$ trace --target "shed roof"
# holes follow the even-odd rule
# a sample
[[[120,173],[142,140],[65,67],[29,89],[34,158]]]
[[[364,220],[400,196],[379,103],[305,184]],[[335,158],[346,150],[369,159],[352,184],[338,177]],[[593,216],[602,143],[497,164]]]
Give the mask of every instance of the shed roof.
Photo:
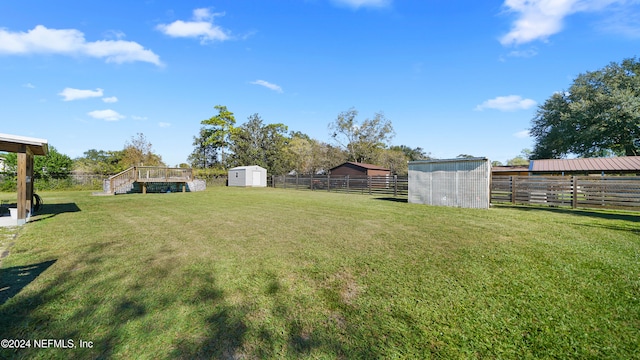
[[[228,169],[231,170],[241,170],[254,169],[258,168],[263,170],[267,170],[266,169],[260,166],[256,165],[253,165],[249,166],[240,166]]]
[[[385,168],[381,166],[371,164],[352,162],[346,162],[342,164],[341,164],[330,169],[331,170],[335,169],[344,165],[350,164],[351,165],[365,169],[370,170],[379,170],[390,171],[390,169]]]
[[[530,162],[529,171],[536,172],[623,172],[640,171],[640,156],[630,156],[628,157],[596,158],[560,159],[554,159],[532,160]]]
[[[46,155],[48,151],[48,144],[47,140],[43,139],[20,136],[16,135],[2,134],[0,132],[0,151],[4,151],[11,152],[15,153],[20,152],[20,146],[25,145],[30,148],[34,155]]]
[[[443,159],[436,159],[420,160],[410,161],[407,163],[412,164],[416,164],[437,163],[454,162],[475,161],[486,161],[489,159],[485,157],[471,157],[465,158],[467,157],[463,158]]]
[[[495,173],[508,172],[528,172],[530,167],[526,166],[491,166],[491,171]]]

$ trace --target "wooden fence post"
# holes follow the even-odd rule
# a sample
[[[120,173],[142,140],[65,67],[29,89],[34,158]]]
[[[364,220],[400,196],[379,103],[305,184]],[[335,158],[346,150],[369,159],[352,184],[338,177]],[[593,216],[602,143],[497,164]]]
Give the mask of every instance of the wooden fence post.
[[[330,174],[327,174],[327,191],[330,192]]]
[[[578,194],[577,187],[577,180],[576,176],[572,176],[571,178],[572,192],[572,208],[575,209],[577,208],[577,198]]]
[[[394,197],[397,197],[397,175],[398,174],[394,175]]]
[[[510,176],[511,197],[511,200],[512,204],[516,204],[516,187],[515,183],[516,177],[514,176]]]
[[[372,180],[372,176],[368,176],[367,178],[368,182],[368,185],[369,195],[373,194],[372,193],[372,188],[371,184]]]
[[[313,192],[314,188],[313,177],[313,173],[311,173],[310,178],[310,188]]]

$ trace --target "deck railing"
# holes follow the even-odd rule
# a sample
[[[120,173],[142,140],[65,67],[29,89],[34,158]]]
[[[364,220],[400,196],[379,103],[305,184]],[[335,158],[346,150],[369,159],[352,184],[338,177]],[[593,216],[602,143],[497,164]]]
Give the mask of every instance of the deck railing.
[[[175,182],[173,181],[183,182],[192,180],[192,169],[188,168],[167,168],[155,167],[141,166],[139,167],[134,167],[136,176],[135,181],[146,182]]]
[[[108,178],[109,187],[107,191],[112,194],[126,192],[132,189],[135,182],[149,183],[152,182],[188,182],[193,180],[193,173],[191,168],[174,168],[160,167],[141,166],[137,167],[131,167],[117,174]]]

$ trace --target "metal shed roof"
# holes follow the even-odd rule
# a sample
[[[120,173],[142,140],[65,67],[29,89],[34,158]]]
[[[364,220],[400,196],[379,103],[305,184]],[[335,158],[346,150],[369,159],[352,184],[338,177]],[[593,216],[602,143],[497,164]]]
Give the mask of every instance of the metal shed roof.
[[[553,159],[531,160],[529,170],[533,172],[620,172],[629,172],[640,171],[640,156],[631,156],[627,157],[597,158],[561,159]]]
[[[20,146],[25,145],[29,147],[31,151],[34,155],[46,155],[48,151],[48,144],[47,140],[43,139],[20,136],[15,135],[3,134],[0,133],[0,151],[12,152],[15,153],[20,152]]]

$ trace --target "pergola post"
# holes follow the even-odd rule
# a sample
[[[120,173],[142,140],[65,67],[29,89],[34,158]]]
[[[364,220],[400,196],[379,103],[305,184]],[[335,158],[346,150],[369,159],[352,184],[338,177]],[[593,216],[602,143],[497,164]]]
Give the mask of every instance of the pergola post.
[[[17,219],[17,225],[25,225],[32,209],[32,200],[34,192],[34,183],[33,179],[34,169],[34,156],[45,156],[48,151],[48,145],[47,140],[7,134],[0,134],[0,151],[16,153],[17,161],[17,201],[16,205]]]
[[[33,188],[33,153],[27,145],[21,144],[17,153],[17,194],[17,219],[18,225],[22,225],[26,223],[27,218],[32,206]]]

